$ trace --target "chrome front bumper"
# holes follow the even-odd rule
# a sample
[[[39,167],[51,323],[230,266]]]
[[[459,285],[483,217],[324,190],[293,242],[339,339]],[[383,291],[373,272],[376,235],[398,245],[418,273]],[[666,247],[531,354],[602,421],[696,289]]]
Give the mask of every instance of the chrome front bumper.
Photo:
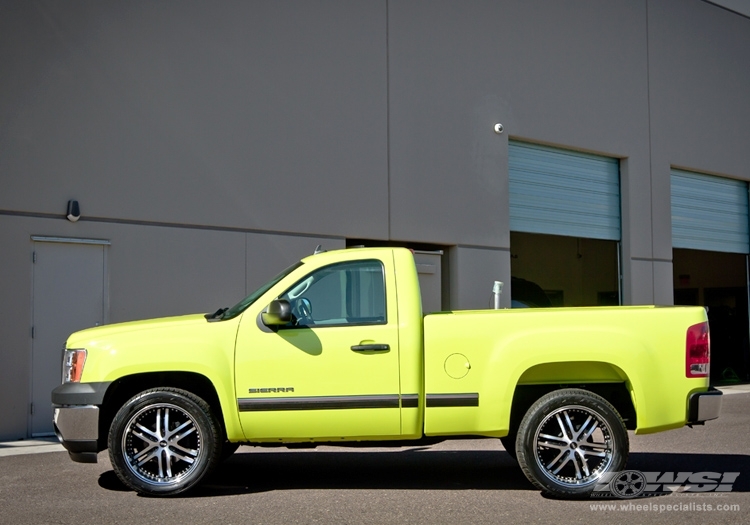
[[[98,450],[99,407],[94,405],[85,405],[81,406],[67,406],[55,407],[53,419],[55,432],[59,440],[68,451],[70,456],[73,461],[84,463],[96,463]]]
[[[107,382],[96,382],[92,383],[65,383],[52,390],[51,399],[54,411],[53,423],[55,432],[59,440],[68,451],[70,456],[73,461],[85,463],[97,463],[97,452],[107,447],[102,445],[99,434],[100,407],[103,403],[105,395],[111,383]]]

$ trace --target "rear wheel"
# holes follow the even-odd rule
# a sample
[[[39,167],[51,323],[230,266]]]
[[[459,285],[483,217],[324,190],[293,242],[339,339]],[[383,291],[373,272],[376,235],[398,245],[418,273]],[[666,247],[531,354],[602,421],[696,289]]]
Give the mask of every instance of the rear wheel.
[[[587,497],[605,473],[623,470],[627,461],[629,446],[628,436],[624,423],[614,407],[601,397],[585,390],[577,389],[565,389],[552,392],[542,397],[533,404],[524,417],[519,428],[516,449],[517,458],[525,475],[534,485],[545,493],[559,497]]]
[[[202,399],[187,391],[171,388],[158,388],[145,391],[133,397],[118,411],[111,425],[108,440],[110,459],[116,474],[123,483],[139,493],[149,495],[171,495],[181,493],[195,486],[217,464],[221,450],[219,425],[208,404]]]

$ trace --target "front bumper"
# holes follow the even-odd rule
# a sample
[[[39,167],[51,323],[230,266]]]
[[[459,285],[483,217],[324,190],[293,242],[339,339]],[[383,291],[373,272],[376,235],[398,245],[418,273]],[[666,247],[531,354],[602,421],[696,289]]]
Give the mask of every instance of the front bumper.
[[[55,407],[53,419],[55,432],[59,440],[68,451],[72,460],[81,463],[97,463],[98,443],[99,407],[94,405],[85,405],[83,406],[71,406]]]
[[[690,396],[689,405],[688,424],[701,424],[706,421],[718,418],[720,414],[722,399],[722,392],[712,387],[708,391],[695,393]]]
[[[106,391],[111,383],[65,383],[54,389],[52,393],[52,402],[54,410],[53,420],[55,433],[62,444],[68,451],[71,459],[76,462],[87,463],[97,463],[97,454],[101,448],[99,441],[99,423],[100,407],[103,402]]]

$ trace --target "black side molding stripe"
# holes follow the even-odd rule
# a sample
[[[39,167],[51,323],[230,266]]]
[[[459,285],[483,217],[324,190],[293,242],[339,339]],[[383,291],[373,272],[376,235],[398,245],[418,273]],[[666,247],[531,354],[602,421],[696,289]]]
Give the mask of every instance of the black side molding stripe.
[[[380,408],[400,408],[400,396],[396,394],[388,394],[385,395],[337,396],[271,398],[244,398],[238,399],[238,407],[241,412],[254,411],[284,411],[307,410],[361,409]]]
[[[479,406],[479,393],[459,393],[455,394],[426,394],[426,408],[437,407],[475,407]]]
[[[406,394],[401,396],[401,408],[418,408],[419,404],[419,394]]]

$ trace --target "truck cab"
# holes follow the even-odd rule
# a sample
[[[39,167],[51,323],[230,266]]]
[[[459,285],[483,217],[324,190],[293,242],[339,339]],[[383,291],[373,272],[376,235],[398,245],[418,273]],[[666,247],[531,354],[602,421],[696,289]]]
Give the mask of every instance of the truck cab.
[[[422,372],[422,319],[416,270],[408,251],[388,249],[349,250],[347,260],[342,262],[336,252],[322,253],[308,259],[256,302],[237,314],[242,316],[237,333],[234,375],[239,416],[245,439],[252,441],[335,441],[344,439],[373,440],[420,437],[421,433],[420,397]],[[286,315],[271,317],[268,310],[282,309]]]

